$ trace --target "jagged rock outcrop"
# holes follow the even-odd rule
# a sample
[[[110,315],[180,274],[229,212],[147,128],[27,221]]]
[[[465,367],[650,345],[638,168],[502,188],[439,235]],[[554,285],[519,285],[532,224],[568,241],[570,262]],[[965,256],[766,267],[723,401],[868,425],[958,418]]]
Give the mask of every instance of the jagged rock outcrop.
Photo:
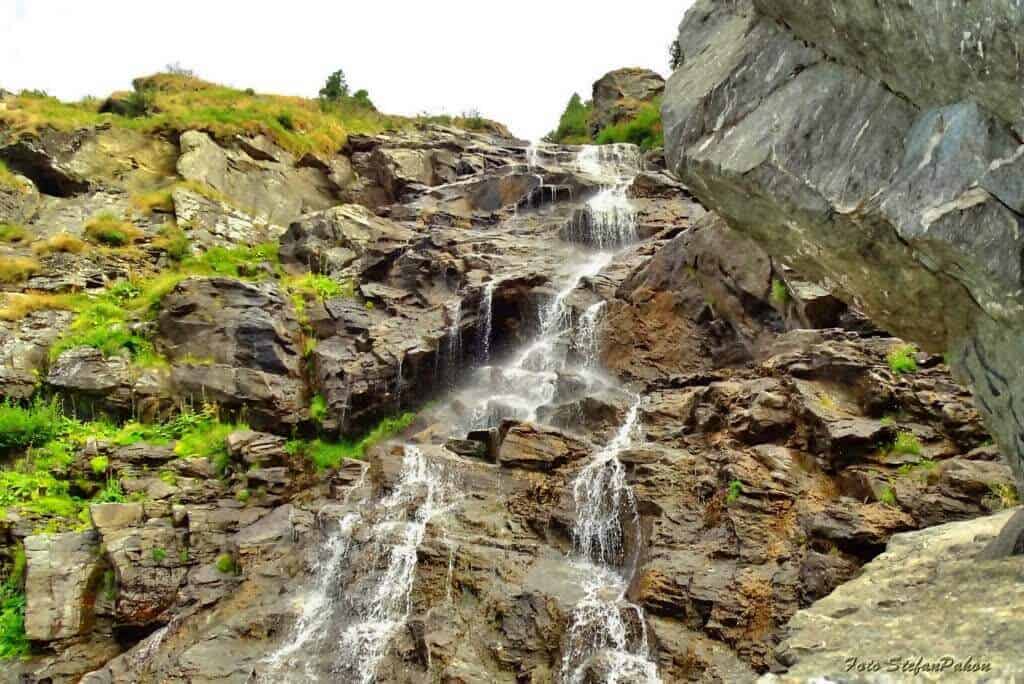
[[[852,672],[860,682],[880,682],[954,676],[964,681],[1012,681],[1024,675],[1024,667],[1014,652],[1024,635],[1024,621],[1018,608],[1024,598],[1024,588],[1018,580],[1024,567],[1024,557],[980,562],[973,557],[1009,521],[1012,511],[990,517],[944,525],[894,536],[885,552],[864,567],[860,575],[808,609],[798,612],[787,627],[779,655],[790,668],[786,675],[762,677],[761,682],[803,682],[848,678]],[[948,620],[950,605],[956,605],[956,620]],[[929,629],[908,629],[908,625],[929,625]]]
[[[630,120],[636,115],[642,105],[653,101],[662,94],[666,85],[663,77],[652,70],[639,68],[628,68],[611,71],[593,84],[593,109],[589,123],[591,134],[595,135],[606,127]]]
[[[950,10],[919,4],[884,4],[743,0],[729,3],[698,1],[683,20],[678,41],[684,64],[670,79],[663,105],[667,155],[671,167],[700,201],[759,242],[774,256],[863,310],[875,323],[936,353],[946,352],[957,369],[973,383],[979,403],[1017,477],[1024,480],[1024,374],[1018,341],[1024,328],[1022,301],[1022,167],[1019,35],[1024,9],[1014,4],[993,0]]]

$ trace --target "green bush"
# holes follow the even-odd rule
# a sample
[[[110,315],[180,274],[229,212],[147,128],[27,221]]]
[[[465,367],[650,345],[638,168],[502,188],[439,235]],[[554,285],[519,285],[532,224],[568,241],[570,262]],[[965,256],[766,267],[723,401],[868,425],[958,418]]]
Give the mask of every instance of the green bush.
[[[43,445],[58,435],[64,427],[64,418],[57,402],[56,398],[48,402],[38,397],[31,405],[24,407],[10,401],[0,404],[0,449],[12,449]]]
[[[919,439],[913,433],[907,432],[901,432],[897,434],[891,450],[891,452],[914,455],[921,455],[923,447]]]
[[[644,105],[633,119],[601,129],[596,139],[597,144],[630,143],[634,144],[646,151],[664,146],[664,135],[660,111],[660,99]]]
[[[771,299],[777,306],[785,306],[790,300],[790,292],[785,282],[780,279],[773,279],[771,286]]]
[[[21,586],[26,561],[23,548],[18,546],[15,552],[14,562],[7,580],[0,584],[0,660],[6,660],[27,657],[30,652],[30,645],[25,632],[24,620],[25,612],[25,597],[21,590]]]
[[[229,554],[225,553],[218,556],[216,560],[216,567],[218,571],[224,574],[237,574],[238,568],[233,557]]]
[[[123,503],[128,500],[123,491],[120,481],[113,478],[109,478],[104,488],[91,500],[95,503]]]
[[[123,247],[133,243],[142,237],[142,233],[134,224],[121,218],[110,212],[104,212],[86,222],[84,233],[86,238],[98,243],[112,247]]]
[[[105,456],[95,456],[90,461],[90,468],[94,474],[101,475],[106,473],[109,468],[109,459]]]
[[[323,395],[317,394],[312,398],[310,409],[310,415],[313,420],[318,423],[322,423],[326,417],[328,412],[328,406],[325,398]]]
[[[0,242],[12,244],[19,244],[25,242],[29,239],[29,233],[23,226],[16,224],[0,222]]]
[[[914,345],[907,344],[894,347],[889,353],[887,357],[888,363],[892,371],[897,374],[906,374],[916,372],[918,368],[916,357],[918,350]]]
[[[165,549],[158,547],[152,548],[152,557],[154,562],[159,564],[163,562],[167,558],[167,553]]]
[[[739,480],[734,480],[729,483],[726,499],[727,504],[731,504],[738,500],[744,491],[742,484]]]
[[[292,456],[303,455],[314,463],[319,470],[337,468],[346,459],[360,460],[371,447],[396,435],[408,428],[416,419],[416,413],[406,413],[397,417],[384,419],[359,440],[351,441],[330,442],[320,439],[309,442],[294,439],[286,445],[286,451]]]
[[[591,137],[589,131],[590,120],[592,112],[592,106],[590,102],[584,103],[578,93],[574,93],[570,99],[561,117],[557,128],[547,136],[548,140],[554,143],[565,144],[585,144],[591,142]]]

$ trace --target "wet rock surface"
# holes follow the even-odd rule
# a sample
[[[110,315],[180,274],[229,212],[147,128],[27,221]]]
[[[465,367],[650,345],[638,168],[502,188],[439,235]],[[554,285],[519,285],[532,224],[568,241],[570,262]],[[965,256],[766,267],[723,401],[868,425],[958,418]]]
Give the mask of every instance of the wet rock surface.
[[[23,542],[28,553],[28,606],[35,657],[14,667],[22,682],[143,682],[360,681],[359,662],[380,682],[599,682],[626,672],[634,680],[745,682],[787,663],[779,654],[789,619],[858,575],[898,533],[988,514],[1013,504],[1013,477],[989,442],[970,392],[953,380],[939,358],[922,354],[918,372],[894,373],[886,357],[903,342],[873,328],[828,288],[815,286],[730,224],[727,212],[708,213],[674,180],[627,148],[604,153],[551,146],[531,148],[507,136],[432,127],[373,136],[351,136],[343,153],[326,159],[291,159],[262,139],[215,141],[204,133],[184,136],[173,170],[220,193],[216,199],[183,185],[171,193],[175,214],[193,213],[200,249],[277,238],[281,263],[260,259],[234,275],[203,274],[177,280],[138,327],[167,363],[142,376],[127,356],[76,347],[49,360],[48,349],[72,315],[44,309],[0,326],[5,397],[31,397],[39,372],[49,392],[135,417],[142,396],[155,414],[173,415],[178,404],[214,403],[246,423],[227,436],[217,457],[180,458],[173,441],[124,445],[97,438],[75,448],[68,477],[94,490],[116,475],[127,501],[92,505],[85,532],[35,537],[30,517],[0,520],[4,548]],[[358,439],[381,420],[408,409],[419,413],[400,438],[322,472],[294,451],[297,437]],[[589,208],[616,164],[629,167],[616,201],[628,201],[623,221],[610,226]],[[597,520],[620,536],[613,548],[579,552],[597,538],[580,521]],[[621,627],[621,644],[576,652],[608,623]],[[334,283],[325,296],[305,296],[294,284],[313,273]],[[584,494],[614,479],[621,509]],[[83,171],[88,183],[120,190],[130,179]],[[93,258],[103,280],[117,278],[118,266],[105,255]],[[162,219],[157,211],[137,223],[156,235]]]

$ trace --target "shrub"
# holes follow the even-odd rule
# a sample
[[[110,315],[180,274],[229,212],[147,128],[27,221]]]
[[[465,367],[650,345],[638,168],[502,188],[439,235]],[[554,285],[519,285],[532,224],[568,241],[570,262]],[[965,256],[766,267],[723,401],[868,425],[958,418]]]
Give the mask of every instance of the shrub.
[[[384,419],[360,439],[353,441],[330,442],[320,439],[309,442],[294,439],[286,445],[286,451],[293,456],[303,455],[313,462],[319,470],[337,468],[346,459],[361,459],[371,447],[396,435],[408,428],[416,420],[416,413],[406,413],[396,417]]]
[[[777,306],[785,306],[790,300],[790,292],[785,282],[780,279],[773,279],[771,286],[771,299]]]
[[[216,560],[216,569],[223,574],[237,574],[238,569],[234,559],[230,554],[225,553],[218,556]]]
[[[22,226],[18,224],[0,222],[0,242],[12,244],[19,244],[28,240],[29,234],[27,230]]]
[[[584,103],[578,93],[574,93],[570,99],[561,117],[557,128],[547,136],[551,142],[563,144],[585,144],[591,142],[591,137],[589,131],[590,120],[592,112],[592,106],[590,102]]]
[[[167,554],[166,550],[160,547],[156,547],[152,549],[152,557],[154,562],[159,564],[163,562],[167,558]]]
[[[161,228],[159,236],[154,242],[155,246],[164,249],[169,259],[176,262],[181,262],[188,258],[192,253],[191,242],[186,233],[179,227],[175,223]]]
[[[133,224],[121,218],[110,212],[104,212],[89,220],[86,224],[84,233],[87,238],[95,242],[112,247],[122,247],[132,244],[142,237],[142,232]]]
[[[739,480],[734,480],[729,483],[726,499],[727,504],[731,504],[738,500],[744,491],[742,484]]]
[[[300,320],[305,318],[306,304],[311,301],[323,301],[338,297],[346,297],[350,298],[355,296],[355,289],[352,281],[340,283],[325,275],[308,273],[300,276],[290,276],[285,278],[282,283],[286,291],[290,293],[292,302],[297,316]]]
[[[57,253],[81,254],[86,248],[86,243],[76,237],[64,232],[62,232],[32,245],[32,249],[36,254],[41,255]]]
[[[26,603],[21,587],[26,562],[23,548],[19,545],[16,550],[12,568],[7,580],[0,584],[0,660],[5,660],[26,657],[30,652],[30,645],[25,632],[24,620]]]
[[[918,370],[916,355],[918,351],[914,345],[907,344],[894,347],[887,356],[887,360],[891,370],[897,374],[905,374],[912,373]]]
[[[891,452],[914,455],[921,455],[923,448],[921,442],[913,433],[907,432],[898,433],[892,446]]]
[[[107,472],[109,468],[109,459],[104,456],[95,456],[90,461],[90,468],[94,474],[101,475]]]
[[[892,507],[897,507],[897,502],[895,493],[889,486],[883,486],[880,491],[878,497],[879,502]]]
[[[111,477],[97,495],[93,497],[92,501],[96,503],[124,503],[127,499],[122,488],[120,481]]]
[[[235,496],[236,500],[243,504],[249,501],[251,494],[248,489],[242,489],[237,492]]]
[[[312,398],[310,409],[310,415],[313,420],[318,423],[322,423],[328,412],[328,406],[325,398],[323,395],[317,394]]]
[[[64,426],[64,419],[56,399],[47,402],[38,397],[32,404],[26,407],[20,406],[9,400],[0,405],[0,449],[13,449],[42,445],[59,435]]]
[[[664,134],[661,120],[660,107],[660,99],[653,102],[645,104],[631,120],[607,127],[600,131],[596,139],[597,144],[632,143],[644,150],[650,150],[664,146]]]
[[[206,458],[210,459],[218,473],[222,475],[226,472],[230,457],[227,448],[226,439],[232,432],[249,429],[244,423],[224,423],[219,420],[211,409],[207,409],[202,415],[202,419],[186,430],[182,431],[174,450],[177,455],[188,458]]]
[[[0,283],[9,284],[16,284],[24,281],[39,271],[41,267],[37,260],[27,257],[23,257],[15,256],[13,257],[0,257]]]

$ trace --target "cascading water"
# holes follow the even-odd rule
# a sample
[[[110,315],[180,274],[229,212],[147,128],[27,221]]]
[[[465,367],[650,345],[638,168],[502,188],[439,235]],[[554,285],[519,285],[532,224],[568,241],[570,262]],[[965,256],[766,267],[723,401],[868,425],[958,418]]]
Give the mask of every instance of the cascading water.
[[[482,364],[487,364],[490,359],[490,345],[493,332],[493,299],[497,283],[492,279],[485,285],[482,295],[478,313],[479,322],[477,339],[478,361]]]
[[[370,537],[372,546],[370,567],[383,569],[366,591],[348,592],[347,624],[335,645],[337,652],[332,672],[347,677],[342,680],[370,684],[374,681],[377,667],[392,637],[405,622],[410,610],[410,596],[417,563],[417,550],[424,537],[428,521],[453,503],[455,488],[446,479],[440,466],[430,463],[419,448],[407,444],[404,454],[400,478],[390,495],[380,502],[381,522],[374,526]]]
[[[307,596],[290,640],[268,659],[268,682],[374,682],[393,638],[408,619],[418,551],[429,521],[455,503],[455,490],[438,464],[431,464],[419,447],[405,446],[399,478],[387,496],[340,520],[317,568],[317,583]],[[592,383],[602,391],[622,393],[598,372],[597,329],[604,307],[597,303],[576,317],[573,295],[583,282],[599,274],[613,259],[612,249],[627,245],[636,237],[636,213],[625,192],[638,169],[638,153],[633,146],[583,147],[576,160],[578,170],[598,180],[602,188],[585,206],[592,235],[580,261],[560,274],[562,285],[540,311],[538,329],[533,341],[503,364],[477,368],[473,381],[461,390],[451,405],[477,408],[454,415],[452,432],[496,425],[505,417],[535,422],[539,409],[556,401],[560,379],[567,373],[583,378],[588,392]],[[572,484],[576,515],[573,527],[573,552],[570,560],[585,576],[583,597],[574,608],[564,648],[561,677],[564,684],[581,682],[593,675],[606,682],[658,682],[655,664],[650,661],[643,612],[624,598],[640,544],[637,504],[618,456],[639,434],[639,397],[634,399],[623,424],[610,444],[597,451]],[[445,310],[447,329],[441,352],[445,380],[451,382],[462,359],[462,301],[454,301]],[[477,355],[482,363],[491,363],[495,280],[485,285],[478,312]],[[454,607],[455,541],[445,540],[449,552],[445,602]],[[570,368],[568,351],[573,347],[582,362]],[[539,166],[539,154],[535,147],[527,154],[532,166]]]

